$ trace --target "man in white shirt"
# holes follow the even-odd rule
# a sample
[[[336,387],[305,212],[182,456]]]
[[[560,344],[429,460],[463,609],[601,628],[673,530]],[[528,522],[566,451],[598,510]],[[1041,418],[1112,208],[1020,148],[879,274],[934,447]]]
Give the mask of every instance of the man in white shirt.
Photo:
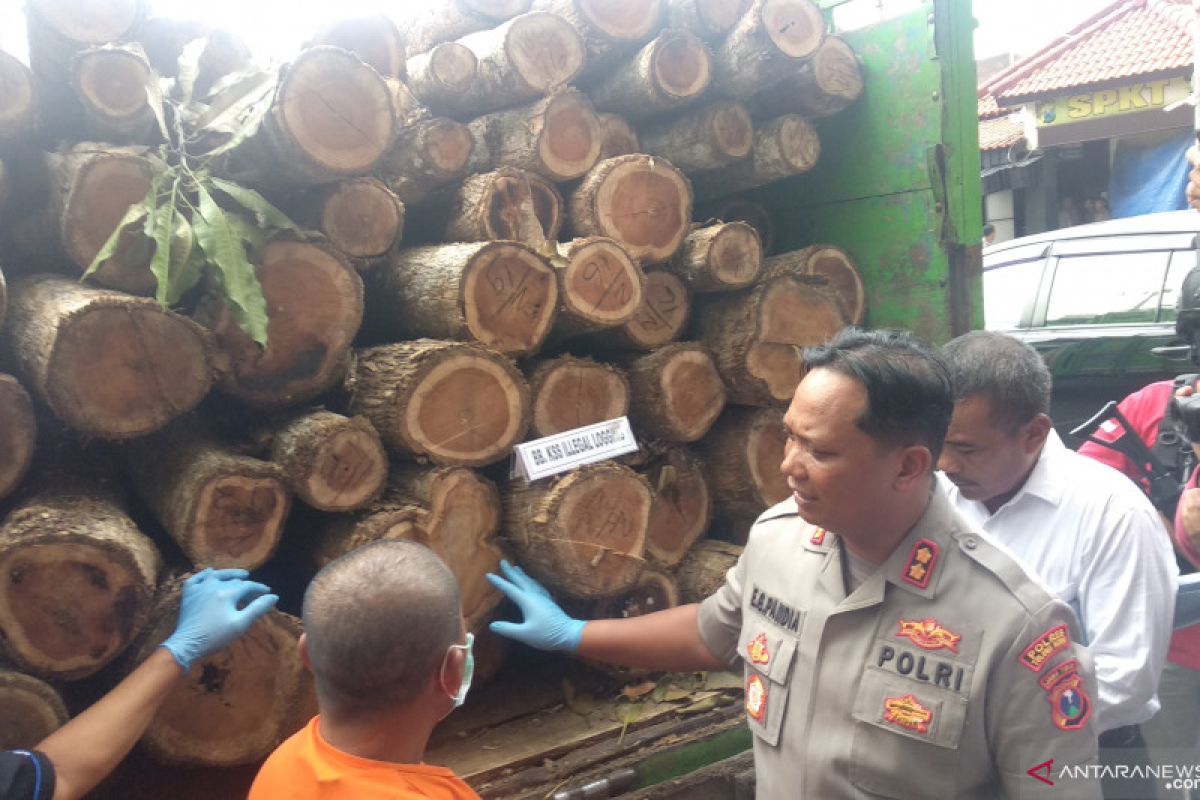
[[[953,376],[956,405],[939,464],[943,486],[959,512],[1008,549],[1078,614],[1086,644],[1094,656],[1098,687],[1097,711],[1102,763],[1147,763],[1134,753],[1144,748],[1138,725],[1150,719],[1160,707],[1155,694],[1170,639],[1177,570],[1169,538],[1156,512],[1144,494],[1121,473],[1068,450],[1053,429],[1049,411],[1051,376],[1040,356],[1030,346],[1003,334],[975,331],[948,342],[943,351]],[[1133,751],[1120,755],[1117,747]]]

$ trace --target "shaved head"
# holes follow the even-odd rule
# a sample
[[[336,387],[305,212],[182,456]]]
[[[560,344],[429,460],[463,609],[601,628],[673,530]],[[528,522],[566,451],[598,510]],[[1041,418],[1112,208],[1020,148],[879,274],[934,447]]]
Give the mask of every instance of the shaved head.
[[[318,573],[305,592],[302,617],[317,690],[323,704],[330,703],[342,713],[407,705],[422,691],[443,660],[447,648],[461,639],[461,617],[458,588],[454,576],[438,556],[422,545],[410,542],[383,541],[357,548],[329,564]]]

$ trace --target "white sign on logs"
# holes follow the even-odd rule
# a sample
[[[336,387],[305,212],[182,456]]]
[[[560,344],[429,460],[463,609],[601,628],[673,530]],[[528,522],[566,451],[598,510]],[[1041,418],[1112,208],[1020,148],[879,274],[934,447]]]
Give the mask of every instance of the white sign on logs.
[[[551,476],[580,466],[605,460],[638,450],[638,445],[626,416],[575,429],[517,445],[514,451],[513,475],[532,481]]]

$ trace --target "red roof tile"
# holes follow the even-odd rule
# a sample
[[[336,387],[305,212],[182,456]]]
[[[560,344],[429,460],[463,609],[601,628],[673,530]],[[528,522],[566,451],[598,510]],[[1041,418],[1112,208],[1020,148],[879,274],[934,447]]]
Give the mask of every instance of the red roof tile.
[[[989,92],[977,98],[977,115],[980,120],[989,119],[1004,115],[1011,113],[1010,109],[1001,110],[998,106],[995,96]]]
[[[1195,55],[1191,29],[1196,25],[1196,15],[1189,0],[1118,0],[1064,35],[1060,36],[1040,51],[1020,61],[991,79],[979,91],[994,94],[999,102],[1009,105],[1029,97],[1155,74],[1189,71]]]
[[[994,119],[981,120],[979,128],[980,151],[1004,150],[1022,140],[1024,136],[1023,125],[1015,118],[1011,116]]]

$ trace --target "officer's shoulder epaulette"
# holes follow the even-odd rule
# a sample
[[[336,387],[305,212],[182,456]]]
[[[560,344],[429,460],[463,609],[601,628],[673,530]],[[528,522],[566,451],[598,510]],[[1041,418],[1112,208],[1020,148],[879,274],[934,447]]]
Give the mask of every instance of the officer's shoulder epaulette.
[[[755,525],[777,519],[793,517],[799,517],[798,509],[794,498],[789,497],[785,500],[778,503],[764,511],[755,521]]]
[[[1023,567],[1014,556],[979,531],[958,529],[951,533],[961,552],[997,578],[1028,613],[1035,613],[1054,598],[1040,581]]]

